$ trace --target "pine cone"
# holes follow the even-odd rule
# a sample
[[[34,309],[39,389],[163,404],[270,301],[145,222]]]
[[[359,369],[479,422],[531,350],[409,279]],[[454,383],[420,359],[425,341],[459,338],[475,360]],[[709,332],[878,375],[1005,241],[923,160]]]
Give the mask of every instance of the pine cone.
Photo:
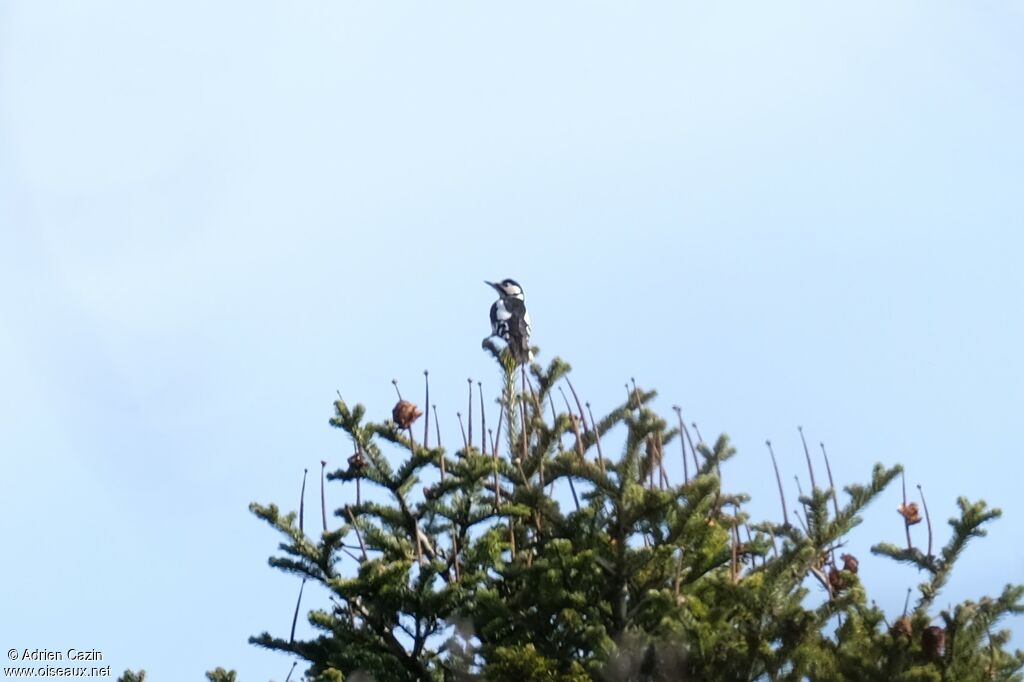
[[[901,504],[898,508],[898,512],[904,517],[907,524],[910,525],[914,525],[921,522],[922,519],[917,505],[914,501],[906,504]]]
[[[843,570],[856,574],[858,571],[859,563],[856,557],[850,554],[842,554],[840,558],[844,561]]]
[[[361,475],[366,470],[367,466],[366,459],[360,451],[358,451],[348,458],[350,470],[357,475]]]
[[[910,620],[907,616],[902,616],[898,618],[890,629],[890,635],[896,638],[905,637],[909,639],[911,637],[913,628]]]
[[[395,406],[392,413],[393,419],[398,426],[403,429],[408,429],[416,419],[423,415],[417,406],[410,402],[405,400],[400,400]]]
[[[921,641],[923,651],[930,660],[935,661],[942,657],[944,650],[946,633],[944,629],[938,626],[930,626],[923,631]]]
[[[829,583],[833,591],[837,593],[842,591],[846,586],[846,582],[841,571],[834,567],[829,570],[828,577]]]

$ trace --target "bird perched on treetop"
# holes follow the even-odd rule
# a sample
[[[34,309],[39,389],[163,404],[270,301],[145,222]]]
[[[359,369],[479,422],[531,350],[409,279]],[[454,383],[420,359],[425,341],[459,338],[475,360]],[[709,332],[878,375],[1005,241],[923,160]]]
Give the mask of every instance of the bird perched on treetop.
[[[520,364],[531,361],[533,357],[529,342],[531,327],[530,317],[525,305],[523,288],[513,279],[505,279],[498,283],[484,281],[499,293],[499,299],[492,304],[490,311],[491,335],[484,339],[485,344],[492,336],[498,336],[505,340],[512,355]]]

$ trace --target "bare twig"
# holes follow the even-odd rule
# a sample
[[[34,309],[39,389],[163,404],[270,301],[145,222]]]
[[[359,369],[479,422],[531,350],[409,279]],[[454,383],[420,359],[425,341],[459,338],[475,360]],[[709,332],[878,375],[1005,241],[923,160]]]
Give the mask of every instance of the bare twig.
[[[361,505],[361,482],[362,476],[360,475],[356,477],[356,504],[357,506]]]
[[[300,532],[304,534],[304,497],[307,473],[308,473],[308,469],[304,468],[300,497],[299,526]]]
[[[817,488],[813,467],[806,441],[803,432],[802,426],[797,426],[800,435],[809,471],[810,479],[812,486],[812,496]]]
[[[482,388],[482,382],[477,382],[480,406],[481,422],[481,453],[486,453],[487,449],[487,440],[485,436],[487,432],[486,425],[486,420],[484,400]]]
[[[821,583],[828,593],[830,601],[833,597],[833,588],[825,573],[820,569],[812,565],[810,569],[811,574]]]
[[[568,482],[573,499],[576,511],[579,512],[580,510],[580,505],[579,500],[571,474],[565,478]],[[552,483],[551,489],[553,492],[554,481]],[[549,494],[550,497],[550,491]]]
[[[498,455],[498,450],[505,413],[505,409],[499,409],[499,420],[496,431],[492,440],[492,456],[496,458]]]
[[[905,526],[905,530],[908,548],[908,550],[912,550],[913,548],[911,537],[909,515],[901,512],[901,516],[903,516]],[[901,480],[903,504],[901,510],[908,510],[906,491],[905,476],[902,470],[901,473]]]
[[[471,448],[473,441],[473,410],[472,387],[472,378],[467,378],[468,388],[468,411],[467,415],[468,427],[467,443]]]
[[[362,561],[367,561],[368,557],[366,547],[360,530],[356,522],[356,520],[349,505],[345,505],[345,510],[351,524],[357,536],[357,537],[362,555]]]
[[[581,462],[585,463],[585,454],[582,442],[582,435],[579,429],[577,415],[573,413],[564,390],[559,385],[558,389],[563,398],[570,421],[570,425],[576,438],[575,447],[578,456]]]
[[[804,510],[804,513],[807,518],[807,522],[804,526],[805,533],[809,534],[810,509],[803,492],[801,484],[797,475],[794,475],[794,480],[796,484],[798,492],[798,500],[801,504]]]
[[[325,497],[325,473],[326,461],[321,459],[321,502],[322,510],[323,532],[327,533],[327,521]]]
[[[398,396],[399,401],[403,400],[402,396],[398,387],[397,379],[392,379],[392,383],[395,389]]]
[[[295,609],[291,626],[289,645],[290,644],[294,643],[295,637],[295,633],[301,602],[304,586],[307,578],[303,577]]]
[[[917,487],[921,496],[922,504],[924,510],[928,533],[928,545],[927,556],[932,557],[933,535],[929,512],[921,484],[917,484]]]
[[[657,460],[659,471],[659,481],[661,490],[665,490],[668,485],[668,478],[666,470],[663,463],[663,444],[661,431],[656,434],[656,442],[655,444],[657,456]]]
[[[700,466],[695,447],[688,430],[684,428],[684,433],[686,440],[689,445],[695,468],[695,476],[697,476],[700,470]],[[703,441],[698,432],[698,442],[702,443]],[[694,428],[696,432],[696,423],[693,423]]]
[[[676,412],[679,424],[679,438],[681,446],[683,470],[684,472],[684,483],[688,483],[689,479],[688,464],[686,454],[686,433],[685,435],[686,428],[683,420],[680,406],[673,406],[673,410]]]
[[[501,489],[499,481],[498,472],[497,443],[492,434],[488,432],[492,440],[493,445],[492,450],[492,459],[493,481],[495,492],[495,504],[494,509],[497,510],[501,505]]]
[[[464,449],[468,451],[469,445],[465,428],[462,418],[461,412],[457,412],[457,416],[462,434],[464,445]]]
[[[839,516],[838,500],[837,499],[838,495],[835,487],[828,456],[823,442],[819,442],[823,455],[830,484],[830,489],[833,497],[834,509],[837,520]]]
[[[809,530],[807,525],[803,519],[800,515],[798,511],[794,510],[793,514],[797,519],[805,534],[809,536]]]
[[[425,388],[424,410],[425,414],[423,442],[424,448],[429,448],[429,434],[430,412],[429,408],[430,404],[429,397],[429,374],[428,370],[424,370]]]
[[[602,473],[605,473],[605,467],[603,454],[600,437],[600,428],[594,420],[590,404],[588,401],[586,404],[587,411],[594,429],[595,439],[595,443],[597,447],[599,468],[600,468]]]
[[[583,416],[583,406],[573,385],[567,375],[564,379],[567,384],[568,385],[573,396],[583,423],[584,435],[589,435],[589,429],[586,420]]]
[[[655,473],[657,457],[654,445],[654,439],[652,435],[648,435],[645,440],[645,451],[647,467],[647,471],[648,485],[649,489],[653,491],[655,487]]]
[[[776,458],[774,454],[770,440],[765,440],[766,444],[770,454],[777,482],[783,514],[784,526],[788,527],[790,525],[782,482]],[[774,535],[773,537],[773,547],[774,545]]]
[[[436,404],[432,404],[431,407],[434,413],[435,429],[437,440],[437,445],[440,449],[442,446],[441,436],[439,426],[439,422],[436,409]]]
[[[694,429],[694,431],[697,435],[698,443],[703,443],[704,440],[699,430],[699,428],[696,422],[692,422],[691,425]]]

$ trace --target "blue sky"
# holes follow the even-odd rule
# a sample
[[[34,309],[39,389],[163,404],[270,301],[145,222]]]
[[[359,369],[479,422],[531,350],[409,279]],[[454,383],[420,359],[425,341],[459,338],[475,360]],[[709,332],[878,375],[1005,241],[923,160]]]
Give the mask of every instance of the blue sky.
[[[0,280],[5,322],[0,328],[0,531],[6,539],[0,646],[100,649],[116,670],[145,667],[154,679],[194,680],[214,666],[235,667],[244,681],[285,678],[291,661],[247,645],[251,633],[287,633],[298,583],[266,567],[278,538],[246,511],[251,500],[296,507],[302,469],[347,458],[349,443],[326,425],[336,388],[383,420],[393,403],[392,377],[417,396],[427,367],[447,438],[453,442],[468,376],[496,389],[496,372],[480,349],[492,293],[480,280],[512,276],[524,284],[543,361],[556,354],[573,363],[575,384],[600,413],[620,402],[629,377],[659,390],[663,414],[679,403],[708,435],[729,432],[741,454],[723,471],[727,488],[751,492],[755,514],[775,515],[778,503],[763,441],[772,438],[794,499],[793,474],[804,472],[796,425],[827,445],[838,482],[864,482],[874,462],[905,464],[910,487],[923,483],[941,543],[958,495],[986,499],[1006,513],[964,557],[939,606],[993,592],[1024,575],[1024,507],[1021,498],[1024,197],[1024,36],[1022,3],[521,3],[512,8],[486,3],[36,2],[0,0]],[[870,592],[892,612],[922,576],[868,556],[872,542],[903,540],[894,487],[873,507],[850,543]],[[329,503],[341,506],[348,491],[328,488]]]

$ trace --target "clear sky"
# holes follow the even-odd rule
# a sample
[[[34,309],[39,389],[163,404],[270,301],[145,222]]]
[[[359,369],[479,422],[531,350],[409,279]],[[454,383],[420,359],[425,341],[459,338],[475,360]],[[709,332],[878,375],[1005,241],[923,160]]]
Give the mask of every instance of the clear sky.
[[[299,582],[266,566],[279,538],[246,510],[253,499],[295,509],[303,468],[342,464],[351,444],[327,425],[336,389],[383,420],[394,401],[391,378],[417,396],[427,367],[447,438],[453,443],[468,376],[496,390],[497,374],[480,347],[493,294],[480,280],[513,277],[524,285],[543,362],[558,354],[574,365],[576,386],[600,413],[620,403],[629,377],[661,392],[656,405],[667,417],[678,403],[706,435],[729,432],[741,453],[723,472],[727,489],[751,492],[756,515],[779,513],[764,439],[775,442],[791,500],[804,465],[796,425],[827,444],[838,483],[865,482],[874,462],[905,464],[910,488],[923,483],[941,543],[958,495],[985,499],[1006,513],[969,552],[938,605],[998,592],[1006,582],[1024,580],[1022,251],[1024,247],[1024,3],[706,3],[170,2],[0,0],[0,534],[0,648],[100,649],[115,670],[146,667],[154,680],[199,680],[213,666],[235,667],[244,682],[285,678],[291,662],[246,644],[262,629],[286,636]],[[922,575],[869,557],[871,543],[903,538],[896,486],[872,507],[850,543],[871,594],[893,614]],[[339,507],[349,492],[329,486],[328,501]],[[305,608],[324,603],[324,594],[307,590]]]

